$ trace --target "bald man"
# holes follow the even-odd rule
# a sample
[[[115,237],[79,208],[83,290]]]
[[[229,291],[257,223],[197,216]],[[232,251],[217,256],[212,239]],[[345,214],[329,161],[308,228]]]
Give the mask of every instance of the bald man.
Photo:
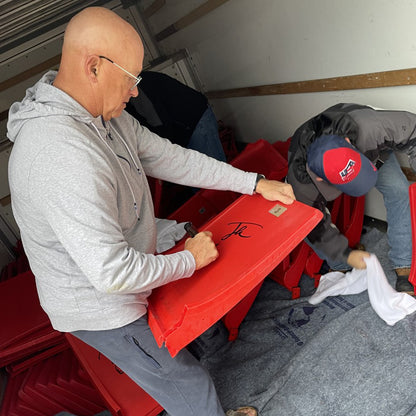
[[[146,391],[172,416],[224,416],[212,380],[196,359],[184,349],[173,359],[164,347],[158,348],[147,323],[147,299],[152,289],[178,279],[191,278],[194,272],[216,260],[219,254],[209,232],[202,232],[187,240],[183,251],[169,255],[156,255],[157,230],[152,201],[146,175],[190,186],[234,191],[246,194],[260,193],[264,198],[290,204],[295,199],[290,185],[265,179],[255,173],[244,172],[195,151],[185,149],[153,134],[123,110],[131,97],[137,96],[143,57],[143,47],[139,36],[129,24],[106,8],[87,8],[71,19],[66,29],[59,72],[47,72],[37,84],[28,90],[24,99],[10,107],[7,135],[14,144],[9,164],[9,176],[13,210],[36,283],[41,304],[55,329],[64,332],[70,332],[104,354]],[[257,415],[255,408],[245,407],[225,413],[232,416]]]

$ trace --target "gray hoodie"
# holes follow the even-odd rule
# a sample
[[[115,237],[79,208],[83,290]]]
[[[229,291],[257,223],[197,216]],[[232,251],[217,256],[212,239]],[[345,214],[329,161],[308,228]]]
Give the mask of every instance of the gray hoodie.
[[[132,322],[146,313],[147,299],[152,289],[175,280],[191,276],[195,268],[194,258],[188,250],[169,255],[155,255],[156,231],[153,205],[146,175],[190,186],[226,190],[249,194],[253,191],[256,175],[239,170],[194,151],[182,148],[150,132],[124,111],[120,117],[105,123],[100,116],[95,118],[75,100],[51,84],[57,74],[51,70],[33,87],[28,89],[22,102],[14,103],[9,112],[8,137],[14,144],[9,163],[9,178],[13,212],[21,233],[22,241],[36,280],[40,301],[54,328],[64,332],[80,330],[98,330],[116,328]]]

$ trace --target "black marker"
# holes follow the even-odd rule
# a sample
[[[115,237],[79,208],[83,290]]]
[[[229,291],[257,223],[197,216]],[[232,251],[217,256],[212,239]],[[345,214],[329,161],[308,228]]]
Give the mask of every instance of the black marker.
[[[184,226],[185,229],[189,236],[192,238],[196,235],[198,234],[198,232],[194,227],[191,222],[187,222]]]

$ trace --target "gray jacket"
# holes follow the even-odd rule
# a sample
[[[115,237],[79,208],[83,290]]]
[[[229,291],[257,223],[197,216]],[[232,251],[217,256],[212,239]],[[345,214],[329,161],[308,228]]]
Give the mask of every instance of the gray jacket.
[[[51,85],[57,73],[50,71],[33,87],[28,90],[23,101],[12,105],[9,112],[8,137],[14,144],[9,163],[9,179],[13,211],[21,233],[22,241],[35,277],[41,304],[48,315],[54,328],[61,331],[96,330],[116,328],[132,322],[146,313],[147,299],[152,289],[178,279],[190,277],[195,269],[194,258],[188,250],[169,255],[154,255],[157,237],[152,199],[146,175],[190,186],[233,191],[248,194],[253,192],[256,174],[244,172],[194,151],[184,149],[150,132],[124,111],[119,118],[104,123],[101,117],[95,118],[67,94]]]
[[[371,107],[358,104],[341,103],[329,108],[307,121],[296,130],[292,138],[288,156],[289,160],[288,181],[292,186],[297,200],[319,209],[325,214],[321,221],[308,236],[309,241],[332,260],[341,261],[345,263],[351,250],[348,246],[348,241],[331,222],[330,214],[327,208],[327,202],[315,186],[306,170],[307,150],[310,144],[317,138],[324,134],[334,134],[349,138],[352,144],[363,153],[377,166],[394,150],[404,151],[408,154],[410,164],[416,172],[416,115],[412,113],[403,111],[377,110]]]

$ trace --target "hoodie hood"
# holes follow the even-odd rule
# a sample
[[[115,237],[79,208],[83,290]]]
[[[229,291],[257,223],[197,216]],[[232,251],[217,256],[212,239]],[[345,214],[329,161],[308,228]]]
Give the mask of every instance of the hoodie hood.
[[[7,129],[7,138],[14,143],[21,129],[27,122],[40,117],[58,116],[62,115],[71,117],[85,123],[90,123],[96,121],[99,123],[100,117],[95,118],[83,107],[75,100],[63,91],[53,86],[52,84],[57,74],[57,71],[49,71],[32,87],[26,90],[26,95],[22,101],[13,103],[9,110]]]

